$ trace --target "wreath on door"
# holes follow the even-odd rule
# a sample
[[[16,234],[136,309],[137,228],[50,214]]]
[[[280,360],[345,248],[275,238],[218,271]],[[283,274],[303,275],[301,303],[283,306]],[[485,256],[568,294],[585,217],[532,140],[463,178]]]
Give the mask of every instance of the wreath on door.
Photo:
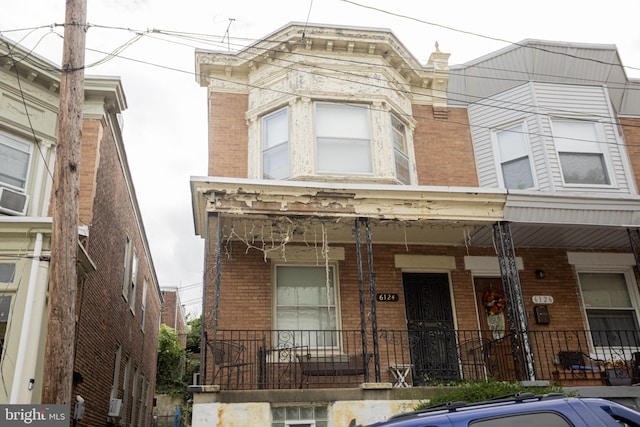
[[[505,333],[505,322],[504,311],[506,306],[506,302],[503,294],[498,290],[491,288],[483,293],[482,302],[486,312],[487,318],[487,323],[490,331],[494,339],[500,339],[504,337]]]

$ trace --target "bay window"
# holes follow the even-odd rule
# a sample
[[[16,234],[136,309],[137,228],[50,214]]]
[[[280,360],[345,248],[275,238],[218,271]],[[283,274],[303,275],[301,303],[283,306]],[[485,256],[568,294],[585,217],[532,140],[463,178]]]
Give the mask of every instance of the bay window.
[[[284,108],[268,115],[263,118],[263,149],[262,153],[263,171],[263,179],[283,179],[288,177],[290,173],[289,150],[289,121],[287,108]]]
[[[563,178],[566,184],[605,185],[611,185],[603,149],[604,145],[600,140],[597,124],[591,121],[583,120],[554,119],[552,122],[554,139],[560,160]]]
[[[502,181],[504,188],[511,189],[526,189],[534,187],[534,182],[531,165],[529,143],[523,124],[521,123],[504,129],[498,130],[494,132],[498,150]]]
[[[315,109],[316,163],[317,172],[321,173],[354,174],[372,174],[372,157],[370,111],[368,106],[363,105],[316,102]]]

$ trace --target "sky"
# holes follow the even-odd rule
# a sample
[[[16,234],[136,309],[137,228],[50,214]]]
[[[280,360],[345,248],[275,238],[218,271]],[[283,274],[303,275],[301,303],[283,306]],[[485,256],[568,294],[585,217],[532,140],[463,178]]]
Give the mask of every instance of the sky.
[[[124,114],[124,144],[160,287],[178,288],[187,314],[193,319],[201,313],[203,257],[203,241],[194,231],[189,184],[190,176],[207,176],[207,113],[206,88],[199,87],[194,75],[195,48],[235,52],[292,22],[369,27],[390,29],[421,63],[426,63],[437,41],[440,51],[450,53],[449,65],[462,64],[526,39],[532,39],[616,45],[629,77],[640,78],[640,3],[636,0],[583,1],[567,0],[540,0],[533,2],[458,0],[435,2],[424,0],[236,0],[230,1],[200,0],[87,0],[86,76],[117,76],[121,78],[128,106]],[[0,33],[54,63],[61,64],[63,34],[66,0],[0,0]]]

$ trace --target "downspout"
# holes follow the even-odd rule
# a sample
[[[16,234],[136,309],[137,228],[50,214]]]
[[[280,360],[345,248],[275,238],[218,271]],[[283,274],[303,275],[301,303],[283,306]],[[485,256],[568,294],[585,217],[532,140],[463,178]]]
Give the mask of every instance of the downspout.
[[[45,305],[46,281],[43,281],[45,288],[40,293],[38,287],[38,273],[43,243],[43,235],[40,231],[36,236],[31,267],[22,323],[10,398],[9,404],[24,404],[33,403],[29,397],[35,381],[35,372],[37,360],[38,346],[31,343],[29,338],[40,339],[41,333],[32,333],[32,328],[41,325]],[[29,351],[32,357],[28,357]]]

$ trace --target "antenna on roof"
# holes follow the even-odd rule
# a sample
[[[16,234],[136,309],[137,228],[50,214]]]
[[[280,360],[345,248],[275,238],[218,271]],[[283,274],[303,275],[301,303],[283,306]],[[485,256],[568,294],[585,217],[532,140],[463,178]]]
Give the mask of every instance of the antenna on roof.
[[[224,41],[227,37],[228,51],[231,51],[230,46],[230,31],[229,31],[232,24],[235,19],[233,18],[229,18],[229,23],[225,33],[221,41],[222,44]]]

